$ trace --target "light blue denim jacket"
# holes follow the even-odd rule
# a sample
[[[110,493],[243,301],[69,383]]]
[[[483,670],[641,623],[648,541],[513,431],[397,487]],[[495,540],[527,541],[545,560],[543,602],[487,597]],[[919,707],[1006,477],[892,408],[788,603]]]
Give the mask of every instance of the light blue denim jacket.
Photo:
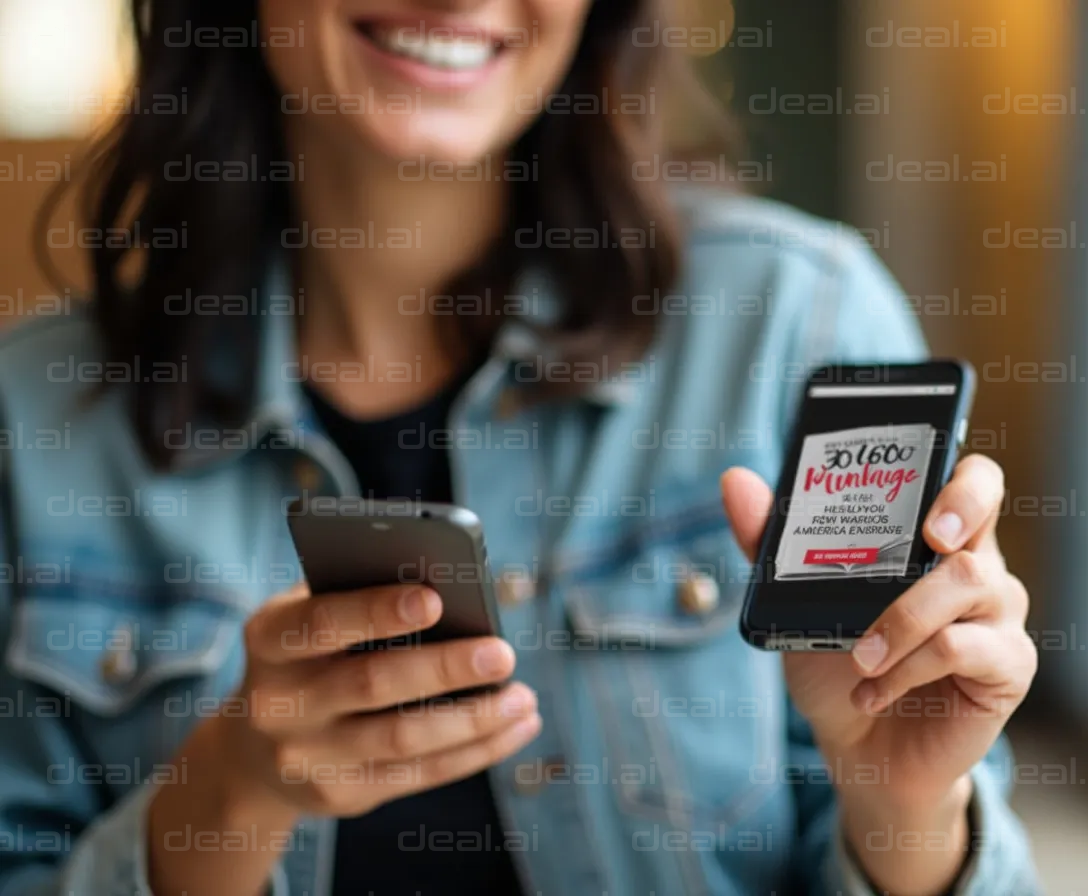
[[[768,202],[691,194],[678,197],[688,226],[684,273],[674,295],[637,298],[636,310],[661,315],[659,332],[643,363],[608,372],[553,367],[547,375],[597,381],[582,397],[562,405],[524,405],[517,399],[538,348],[526,328],[507,323],[489,360],[460,393],[449,421],[454,496],[482,518],[494,572],[522,585],[503,588],[502,629],[518,652],[518,676],[538,692],[544,724],[541,737],[491,772],[507,843],[528,893],[558,896],[581,894],[869,894],[838,833],[833,778],[787,697],[779,657],[747,647],[736,628],[746,567],[721,510],[717,477],[730,465],[745,465],[774,482],[806,369],[826,359],[902,360],[924,357],[925,346],[896,285],[856,234]],[[262,315],[265,339],[257,405],[250,429],[232,433],[178,432],[186,462],[170,476],[156,473],[142,460],[116,390],[94,397],[95,382],[126,377],[103,365],[89,320],[79,311],[21,326],[0,347],[3,561],[0,592],[0,894],[147,894],[145,810],[158,781],[188,774],[170,760],[192,726],[225,704],[243,671],[242,624],[255,607],[298,577],[298,561],[284,521],[285,502],[298,495],[357,493],[351,466],[314,424],[300,389],[290,316]],[[1036,888],[1027,838],[1006,803],[1008,753],[1001,743],[974,772],[977,845],[958,891],[976,896],[1023,896]],[[336,821],[310,818],[291,833],[270,885],[276,895],[321,896],[330,892]],[[247,831],[217,841],[178,835],[171,848],[251,849]],[[720,591],[710,599],[691,600],[698,575],[714,579]],[[547,301],[547,281],[528,278],[519,292]]]

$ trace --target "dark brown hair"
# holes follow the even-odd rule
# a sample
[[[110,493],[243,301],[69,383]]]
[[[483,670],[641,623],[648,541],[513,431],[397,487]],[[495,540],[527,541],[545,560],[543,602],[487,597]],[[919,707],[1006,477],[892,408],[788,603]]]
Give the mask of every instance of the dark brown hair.
[[[183,381],[132,383],[130,411],[137,436],[151,462],[166,469],[171,463],[164,432],[197,421],[226,428],[243,425],[252,409],[260,350],[260,314],[170,314],[163,300],[174,295],[248,296],[261,290],[285,228],[294,226],[290,184],[264,178],[265,167],[245,181],[176,181],[165,176],[165,166],[175,160],[286,160],[280,96],[258,47],[180,45],[167,37],[209,28],[255,31],[258,0],[132,0],[131,12],[139,45],[135,95],[145,107],[157,96],[184,98],[184,114],[126,114],[94,150],[86,197],[90,224],[100,232],[137,226],[145,236],[161,228],[185,233],[185,248],[125,247],[93,249],[93,317],[109,361],[132,364],[137,357],[143,369],[187,359]],[[506,231],[465,282],[505,287],[517,271],[532,263],[550,273],[564,304],[549,334],[559,356],[568,360],[639,357],[653,333],[654,317],[633,314],[632,298],[671,286],[679,268],[679,236],[659,182],[635,180],[632,163],[664,152],[658,116],[619,114],[554,114],[546,109],[512,149],[512,159],[536,163],[538,177],[512,184]],[[637,46],[631,30],[654,22],[660,13],[656,0],[602,0],[592,3],[579,48],[557,96],[643,95],[661,83],[670,67],[661,48]],[[584,228],[618,234],[625,228],[651,229],[653,241],[633,249],[609,239],[597,248],[519,248],[513,235],[521,228]],[[481,349],[497,323],[475,315],[456,318],[455,339],[471,350]],[[230,378],[211,370],[210,358],[223,359],[225,347],[232,364]],[[664,92],[656,92],[658,104],[669,102]]]

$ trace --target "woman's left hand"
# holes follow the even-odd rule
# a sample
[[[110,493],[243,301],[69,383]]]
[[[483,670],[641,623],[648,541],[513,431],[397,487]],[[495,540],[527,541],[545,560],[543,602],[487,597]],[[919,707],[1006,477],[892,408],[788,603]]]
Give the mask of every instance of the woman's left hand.
[[[1028,690],[1037,666],[1036,648],[1024,629],[1029,601],[1024,585],[1006,569],[994,532],[1004,493],[1002,470],[991,459],[976,454],[963,459],[933,505],[922,530],[927,543],[942,556],[939,564],[887,608],[848,654],[793,653],[784,655],[788,687],[796,707],[807,718],[839,792],[845,835],[875,885],[898,894],[940,892],[953,881],[963,859],[968,833],[966,810],[971,794],[969,769],[985,755]],[[769,487],[753,472],[735,467],[722,476],[723,500],[738,542],[753,560],[773,499]],[[895,844],[919,844],[908,856]]]

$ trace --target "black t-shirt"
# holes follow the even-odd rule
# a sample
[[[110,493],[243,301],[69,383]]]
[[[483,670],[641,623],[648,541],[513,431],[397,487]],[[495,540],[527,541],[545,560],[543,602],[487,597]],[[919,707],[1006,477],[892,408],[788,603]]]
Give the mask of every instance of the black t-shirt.
[[[487,774],[480,773],[465,780],[390,802],[360,817],[340,820],[338,827],[333,894],[339,896],[445,896],[488,894],[518,896],[521,891],[509,853],[503,847],[503,831]],[[355,421],[347,418],[309,387],[306,392],[324,430],[351,463],[359,480],[360,494],[377,499],[401,498],[437,502],[453,500],[447,451],[432,446],[443,440],[417,439],[421,425],[427,433],[447,426],[450,406],[465,380],[464,376],[420,408],[377,421]],[[407,438],[412,449],[400,447]]]

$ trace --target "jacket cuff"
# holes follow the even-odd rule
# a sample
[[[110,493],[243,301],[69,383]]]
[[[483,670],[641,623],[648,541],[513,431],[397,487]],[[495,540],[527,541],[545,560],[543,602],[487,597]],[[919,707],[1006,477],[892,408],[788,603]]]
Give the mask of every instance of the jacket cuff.
[[[973,792],[968,808],[972,849],[949,896],[1033,896],[1042,892],[1031,855],[1029,840],[1019,820],[1005,801],[1000,785],[986,766],[980,766],[972,771]],[[872,887],[848,848],[836,812],[831,845],[827,852],[822,875],[827,892],[847,896],[885,896]]]
[[[99,896],[104,893],[123,893],[135,896],[154,896],[148,881],[148,835],[147,814],[150,803],[158,788],[157,784],[146,783],[135,788],[109,811],[99,816],[77,841],[70,857],[61,870],[59,891],[68,896]],[[289,896],[287,877],[281,864],[277,864],[271,874],[267,893],[271,896]]]
[[[985,765],[976,768],[972,775],[974,786],[971,807],[973,852],[954,890],[955,896],[999,896],[1003,894],[1031,896],[1042,893],[1031,852],[1030,841],[1019,819],[1007,804],[1002,784],[996,779],[991,768]]]

